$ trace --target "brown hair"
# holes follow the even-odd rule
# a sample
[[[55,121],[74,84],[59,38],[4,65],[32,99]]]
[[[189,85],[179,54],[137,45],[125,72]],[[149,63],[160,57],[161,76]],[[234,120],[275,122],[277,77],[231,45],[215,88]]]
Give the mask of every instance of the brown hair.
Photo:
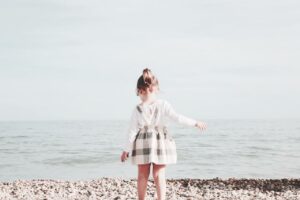
[[[148,87],[151,93],[153,91],[153,87],[156,86],[159,91],[159,84],[158,80],[152,73],[150,69],[146,68],[144,69],[142,74],[139,78],[137,82],[137,86],[136,91],[137,96],[139,95],[139,91],[141,90],[146,92]]]

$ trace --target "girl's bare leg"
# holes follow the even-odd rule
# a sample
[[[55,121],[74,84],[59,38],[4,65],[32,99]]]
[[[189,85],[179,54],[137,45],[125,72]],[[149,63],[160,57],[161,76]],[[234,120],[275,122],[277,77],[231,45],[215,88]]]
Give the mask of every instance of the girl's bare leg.
[[[144,200],[146,195],[147,187],[147,182],[149,177],[150,171],[150,165],[152,164],[141,164],[139,165],[138,166],[138,187],[137,185],[138,193],[138,199],[140,200]]]
[[[166,186],[165,173],[165,169],[166,165],[158,165],[153,163],[153,176],[156,187],[157,194],[158,198],[158,200],[165,200],[166,196]]]

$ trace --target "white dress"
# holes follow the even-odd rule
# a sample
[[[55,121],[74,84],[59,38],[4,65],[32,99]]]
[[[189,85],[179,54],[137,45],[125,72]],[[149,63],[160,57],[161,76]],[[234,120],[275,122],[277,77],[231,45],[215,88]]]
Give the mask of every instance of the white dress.
[[[131,157],[132,164],[146,164],[152,162],[158,164],[173,164],[177,162],[177,158],[176,145],[174,140],[168,130],[167,125],[169,120],[188,126],[194,126],[198,122],[191,118],[185,116],[176,112],[173,108],[171,104],[166,100],[161,99],[157,99],[152,103],[147,105],[143,105],[139,104],[135,106],[131,116],[130,125],[129,125],[125,144],[123,148],[124,151],[128,152]]]

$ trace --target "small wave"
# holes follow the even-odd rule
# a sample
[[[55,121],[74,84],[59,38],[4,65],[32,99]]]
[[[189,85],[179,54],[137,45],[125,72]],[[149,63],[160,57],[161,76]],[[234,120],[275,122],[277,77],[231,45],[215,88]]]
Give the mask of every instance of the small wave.
[[[257,150],[268,151],[274,151],[274,149],[269,147],[255,146],[249,146],[246,148],[251,149]]]
[[[64,157],[60,158],[49,159],[42,161],[43,164],[52,165],[69,165],[67,166],[74,165],[78,165],[95,164],[100,164],[104,162],[103,158],[99,157],[91,157],[73,158],[67,158]]]
[[[239,156],[251,158],[256,158],[260,156],[257,154],[245,153],[243,154],[239,154]]]
[[[3,138],[13,139],[26,138],[31,138],[29,136],[25,135],[18,135],[14,136],[7,136]]]
[[[9,168],[13,166],[14,165],[6,164],[0,164],[0,169],[7,168]]]
[[[7,140],[18,139],[22,139],[31,138],[29,136],[21,135],[19,136],[0,136],[0,140]]]

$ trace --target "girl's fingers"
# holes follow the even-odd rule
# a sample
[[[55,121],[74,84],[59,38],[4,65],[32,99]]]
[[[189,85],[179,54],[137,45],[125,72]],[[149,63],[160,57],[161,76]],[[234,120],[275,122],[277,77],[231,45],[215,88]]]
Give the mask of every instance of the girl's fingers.
[[[198,122],[198,126],[197,127],[202,130],[206,129],[207,125],[206,127],[206,123],[202,122]]]
[[[124,152],[121,156],[121,160],[123,163],[126,159],[126,154]]]
[[[122,153],[121,157],[121,161],[124,162],[126,159],[127,161],[128,156],[129,158],[129,153]]]
[[[201,130],[205,130],[207,126],[206,123],[202,122],[199,122],[198,128]]]

